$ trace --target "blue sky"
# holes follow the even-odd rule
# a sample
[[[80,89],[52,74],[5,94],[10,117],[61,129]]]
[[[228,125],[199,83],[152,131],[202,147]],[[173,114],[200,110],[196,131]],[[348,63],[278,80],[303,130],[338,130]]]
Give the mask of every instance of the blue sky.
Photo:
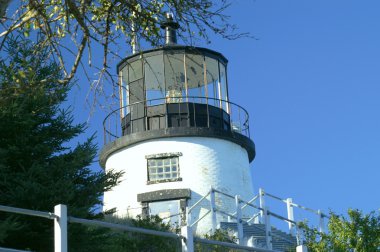
[[[366,212],[380,208],[380,26],[380,1],[316,1],[243,0],[235,2],[230,11],[233,21],[240,26],[242,31],[250,31],[258,40],[243,39],[236,41],[216,41],[216,48],[224,53],[229,60],[229,76],[230,98],[247,109],[251,116],[251,130],[257,149],[257,157],[252,166],[252,174],[255,187],[263,187],[269,192],[286,197],[293,197],[295,201],[313,208],[331,209],[337,212],[343,212],[348,208],[359,208]]]
[[[230,41],[211,35],[212,45],[198,44],[198,46],[209,47],[222,53],[229,59],[228,69],[230,100],[246,108],[250,114],[251,135],[256,144],[257,156],[251,166],[255,190],[262,187],[271,193],[283,197],[292,197],[295,202],[315,209],[330,210],[343,214],[348,208],[359,208],[365,212],[380,209],[380,26],[380,1],[328,0],[309,1],[301,0],[235,0],[228,12],[231,16],[231,21],[239,26],[242,32],[250,32],[256,39],[246,38]],[[99,147],[103,145],[101,121],[107,113],[103,111],[97,111],[89,122],[89,134],[97,130],[99,138]],[[89,110],[84,110],[83,94],[86,88],[82,84],[82,92],[74,91],[75,110],[80,119],[87,118]]]

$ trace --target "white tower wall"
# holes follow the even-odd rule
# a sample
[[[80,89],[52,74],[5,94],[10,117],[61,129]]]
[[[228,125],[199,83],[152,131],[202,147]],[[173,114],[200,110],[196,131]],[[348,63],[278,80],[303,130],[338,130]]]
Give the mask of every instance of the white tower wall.
[[[239,145],[222,139],[203,137],[171,137],[166,138],[150,140],[129,146],[112,153],[107,159],[105,167],[106,170],[124,171],[122,182],[104,195],[104,209],[116,208],[118,216],[127,216],[134,217],[141,212],[141,205],[137,200],[137,194],[166,189],[191,189],[191,199],[187,202],[190,207],[209,191],[211,186],[216,189],[231,195],[239,194],[243,200],[250,200],[253,196],[253,191],[249,168],[249,163],[247,151]],[[177,152],[183,153],[179,158],[179,168],[181,181],[147,184],[147,162],[146,155],[152,155],[164,153],[175,153]],[[235,201],[224,196],[216,196],[216,205],[224,211],[232,213],[235,209]],[[202,234],[207,233],[211,227],[211,219],[210,215],[198,223],[195,233]],[[192,216],[194,221],[209,209],[209,202],[204,202],[200,208],[196,208]],[[226,217],[218,216],[217,221],[226,221]]]

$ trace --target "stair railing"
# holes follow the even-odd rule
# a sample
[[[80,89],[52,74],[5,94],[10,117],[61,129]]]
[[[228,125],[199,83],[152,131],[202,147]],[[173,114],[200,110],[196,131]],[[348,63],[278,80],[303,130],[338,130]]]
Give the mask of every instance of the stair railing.
[[[292,198],[283,199],[274,195],[271,194],[264,191],[264,189],[260,188],[259,191],[260,208],[265,209],[266,205],[265,204],[265,196],[266,196],[284,203],[285,205],[286,203],[287,213],[287,220],[289,229],[289,233],[293,235],[295,234],[297,227],[297,222],[295,222],[294,213],[294,207],[310,212],[318,216],[319,220],[319,227],[318,227],[320,232],[325,232],[325,227],[324,220],[325,218],[329,218],[329,216],[325,214],[320,210],[315,210],[311,208],[306,207],[299,204],[294,203]],[[263,210],[260,210],[261,218],[261,223],[264,223],[263,214]]]
[[[314,213],[319,216],[319,230],[324,233],[324,218],[328,218],[328,216],[324,214],[319,210],[314,210],[295,203],[294,203],[292,198],[283,199],[281,198],[266,192],[261,187],[259,190],[259,194],[255,196],[249,201],[244,201],[237,195],[234,196],[218,190],[211,187],[207,194],[201,198],[192,206],[187,208],[186,213],[187,224],[192,227],[200,221],[210,214],[211,222],[211,231],[214,232],[217,226],[217,212],[227,217],[229,222],[232,219],[236,220],[237,226],[237,231],[238,243],[242,245],[243,237],[243,224],[245,223],[249,224],[253,220],[265,225],[265,231],[266,245],[268,249],[272,249],[272,243],[273,237],[271,223],[271,217],[275,218],[288,223],[289,233],[296,236],[297,241],[297,245],[302,245],[303,241],[303,231],[301,225],[294,218],[294,207]],[[232,213],[219,209],[215,202],[216,193],[217,193],[231,199],[234,199],[236,208],[234,212]],[[287,216],[285,217],[269,210],[268,206],[266,206],[266,197],[270,197],[286,204]],[[209,200],[209,209],[201,216],[192,223],[191,212],[205,200]],[[250,206],[258,211],[248,220],[243,219],[242,214],[242,210]],[[258,200],[259,202],[259,206],[252,204]],[[283,239],[283,238],[279,236],[277,237]]]
[[[191,214],[193,209],[197,206],[202,202],[207,199],[207,198],[211,193],[211,189],[209,192],[200,199],[192,206],[190,207],[186,207],[186,222],[188,226],[192,227],[205,217],[211,212],[211,209],[209,210],[195,221],[196,222],[191,223],[192,221]]]

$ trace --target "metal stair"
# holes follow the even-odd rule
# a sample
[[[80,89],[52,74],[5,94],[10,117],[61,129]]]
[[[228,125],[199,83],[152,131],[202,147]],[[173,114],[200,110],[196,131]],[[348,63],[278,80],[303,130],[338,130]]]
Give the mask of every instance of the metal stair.
[[[272,249],[276,251],[296,251],[297,242],[296,237],[272,227],[271,229],[272,241]],[[265,224],[251,224],[243,223],[243,229],[244,239],[248,239],[253,236],[255,247],[263,248],[267,248],[266,244],[265,231]],[[220,222],[220,228],[225,230],[229,230],[233,232],[237,232],[237,223],[231,222]]]

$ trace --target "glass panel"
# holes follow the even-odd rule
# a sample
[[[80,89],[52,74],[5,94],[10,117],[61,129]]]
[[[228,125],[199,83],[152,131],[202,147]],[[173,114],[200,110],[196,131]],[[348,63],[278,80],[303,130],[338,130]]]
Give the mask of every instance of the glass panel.
[[[182,94],[185,88],[184,62],[183,63],[184,55],[181,53],[172,54],[166,53],[168,54],[164,54],[165,73],[166,91],[166,103],[173,103],[182,102]]]
[[[120,72],[120,83],[121,93],[120,91],[121,98],[120,96],[121,102],[121,107],[124,107],[128,105],[129,98],[128,97],[128,67],[124,67]],[[128,108],[127,106],[126,108],[122,109],[124,110],[122,116],[124,116],[129,113]]]
[[[163,179],[178,178],[179,174],[178,169],[178,157],[173,158],[153,159],[148,160],[148,166],[149,180],[153,181],[153,177],[155,182],[156,181]]]
[[[218,99],[217,91],[217,87],[219,79],[218,62],[218,61],[214,59],[209,57],[205,57],[206,67],[207,87],[207,93],[209,98],[213,98],[213,99],[209,100],[209,104],[216,106],[218,106],[218,101],[216,100],[212,100],[214,99]]]
[[[206,96],[204,82],[204,73],[203,64],[204,59],[203,55],[190,54],[186,54],[186,72],[187,78],[188,92],[188,96],[204,97]],[[196,102],[200,100],[198,99],[193,99],[195,100],[190,100]]]
[[[138,80],[138,81],[131,82],[129,85],[129,100],[130,104],[132,104],[138,102],[144,101],[144,95],[143,84],[142,80]]]
[[[172,200],[170,201],[162,201],[149,203],[149,209],[150,215],[157,215],[162,219],[164,223],[168,223],[175,224],[180,226],[181,225],[180,220],[180,201],[178,200]]]
[[[219,91],[220,99],[223,100],[228,101],[227,92],[227,86],[226,71],[225,67],[223,64],[219,63],[220,79],[220,86]],[[222,102],[223,109],[228,113],[229,113],[228,109],[228,105],[227,102]]]
[[[158,179],[157,178],[155,174],[154,175],[150,174],[149,177],[150,181],[154,181]]]
[[[163,55],[154,55],[156,56],[149,57],[145,59],[145,80],[146,96],[146,100],[149,100],[165,98],[164,72]],[[154,105],[158,104],[163,103],[163,100],[156,100],[149,103],[148,105]]]
[[[129,82],[132,82],[142,78],[143,77],[142,64],[142,60],[137,60],[129,64]]]

